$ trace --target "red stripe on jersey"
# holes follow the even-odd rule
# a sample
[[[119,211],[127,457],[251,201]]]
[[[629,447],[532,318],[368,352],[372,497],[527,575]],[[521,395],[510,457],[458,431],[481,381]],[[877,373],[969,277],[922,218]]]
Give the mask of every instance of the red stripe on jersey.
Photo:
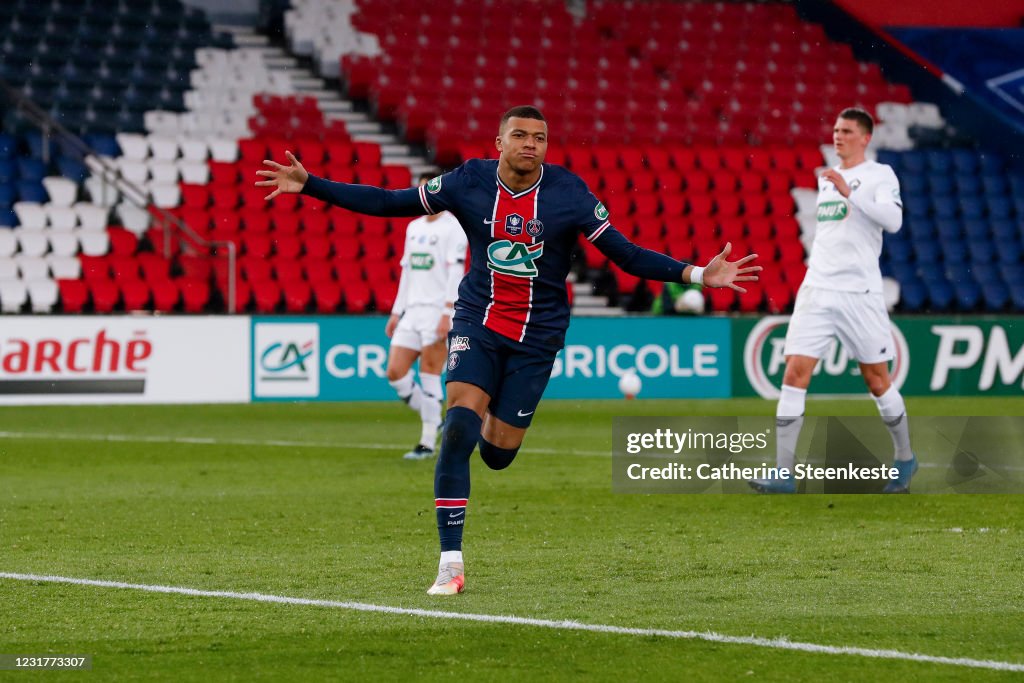
[[[484,320],[484,326],[515,341],[523,341],[532,306],[533,278],[502,273],[491,269],[492,300]],[[502,240],[529,245],[535,241],[526,228],[527,223],[536,217],[536,200],[539,187],[524,195],[513,197],[506,189],[499,187],[495,212],[491,245]],[[519,216],[514,224],[509,222],[509,216]]]
[[[466,507],[469,499],[435,499],[435,507]]]

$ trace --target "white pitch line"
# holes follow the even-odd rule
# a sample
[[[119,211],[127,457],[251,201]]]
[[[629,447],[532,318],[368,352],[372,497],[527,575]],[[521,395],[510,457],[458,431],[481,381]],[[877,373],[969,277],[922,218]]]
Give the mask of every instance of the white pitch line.
[[[230,438],[224,439],[205,437],[186,437],[163,435],[89,434],[61,432],[30,432],[0,431],[0,439],[23,440],[53,440],[134,443],[166,443],[196,445],[230,445],[260,447],[315,448],[341,449],[346,448],[373,450],[401,450],[409,448],[407,444],[335,442],[310,441],[239,439]],[[610,452],[572,449],[533,448],[524,447],[520,452],[553,455],[597,456],[610,457]]]
[[[319,607],[366,612],[488,623],[507,624],[541,628],[648,637],[659,637],[758,647],[820,654],[858,656],[879,659],[899,660],[1002,671],[1024,672],[1024,663],[937,656],[906,652],[896,650],[827,645],[753,636],[733,636],[710,632],[621,627],[612,625],[588,624],[570,620],[552,620],[500,615],[449,612],[438,610],[403,608],[355,602],[309,599],[249,592],[217,591],[162,585],[135,584],[123,582],[58,576],[0,572],[0,579],[42,583],[54,583],[136,590],[157,593]]]

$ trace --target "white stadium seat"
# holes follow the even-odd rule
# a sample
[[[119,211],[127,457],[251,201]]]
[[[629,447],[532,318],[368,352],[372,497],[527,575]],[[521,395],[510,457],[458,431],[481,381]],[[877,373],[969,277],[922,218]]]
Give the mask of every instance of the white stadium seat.
[[[179,172],[183,182],[193,184],[199,184],[206,185],[209,181],[209,169],[208,164],[204,161],[189,161],[182,159],[177,162]]]
[[[103,230],[108,226],[109,208],[89,202],[79,202],[74,205],[75,210],[78,215],[80,225],[83,229],[90,230]]]
[[[77,197],[78,187],[76,183],[66,178],[57,176],[43,178],[42,182],[46,190],[52,204],[64,207],[68,207],[72,205]]]
[[[201,162],[205,163],[209,155],[209,148],[205,139],[186,136],[182,136],[178,141],[182,154],[182,160],[179,160],[179,166],[182,161],[191,162]]]
[[[46,257],[52,276],[57,279],[78,279],[81,275],[81,262],[77,257],[71,256],[64,256],[56,254],[51,254]]]
[[[4,280],[15,279],[19,277],[19,273],[18,264],[16,260],[12,258],[0,258],[0,280]]]
[[[69,231],[75,228],[78,223],[78,216],[75,210],[68,206],[59,206],[48,204],[44,206],[48,217],[48,223],[51,229],[62,231]]]
[[[72,256],[78,253],[79,246],[79,242],[76,231],[65,232],[64,230],[57,232],[50,232],[48,236],[51,250],[54,255],[61,256]]]
[[[81,253],[90,256],[99,256],[107,254],[109,250],[109,234],[105,231],[77,231],[77,235],[81,246]]]
[[[98,205],[110,207],[117,203],[120,197],[120,193],[114,182],[108,181],[104,181],[101,176],[95,175],[85,181],[86,190],[92,202]]]
[[[16,233],[21,253],[30,256],[41,256],[47,253],[49,249],[49,241],[46,232],[42,230],[27,230],[19,228]]]
[[[0,257],[8,257],[12,255],[16,252],[18,244],[14,229],[10,228],[0,228]]]
[[[165,135],[176,135],[180,132],[179,123],[179,115],[175,112],[160,110],[152,110],[144,112],[144,126],[147,132]]]
[[[145,161],[135,160],[125,157],[118,159],[118,164],[122,177],[129,182],[138,185],[144,184],[149,178],[149,166]]]
[[[48,278],[43,278],[27,281],[28,294],[31,304],[32,311],[38,313],[48,313],[52,310],[58,299],[59,290],[55,280]]]
[[[148,143],[152,154],[152,158],[162,161],[174,161],[179,155],[179,149],[176,137],[167,136],[156,134],[152,134],[148,136]]]
[[[220,162],[227,162],[232,163],[238,160],[238,150],[237,139],[233,139],[222,137],[216,137],[210,139],[209,143],[212,160]]]
[[[181,193],[180,186],[176,183],[163,183],[153,182],[149,184],[149,188],[152,198],[153,204],[160,208],[174,208],[180,205],[181,197]]]
[[[19,226],[24,229],[33,230],[40,230],[46,227],[47,219],[46,212],[42,204],[34,202],[16,202],[13,206],[13,210],[18,218]]]
[[[154,183],[177,183],[179,180],[179,170],[177,164],[172,161],[159,161],[151,160],[148,162],[150,175]]]
[[[12,279],[10,280],[0,280],[0,307],[4,312],[11,313],[19,313],[27,300],[28,293],[25,283],[19,279]]]
[[[134,161],[140,161],[144,160],[150,156],[150,151],[148,142],[145,136],[135,133],[119,133],[115,136],[122,153],[122,159]]]
[[[132,204],[126,202],[118,205],[116,211],[120,224],[137,236],[141,237],[149,227],[151,223],[151,217],[148,211]]]
[[[44,257],[30,256],[24,254],[20,254],[15,257],[22,280],[31,280],[49,277],[49,266],[47,261]]]

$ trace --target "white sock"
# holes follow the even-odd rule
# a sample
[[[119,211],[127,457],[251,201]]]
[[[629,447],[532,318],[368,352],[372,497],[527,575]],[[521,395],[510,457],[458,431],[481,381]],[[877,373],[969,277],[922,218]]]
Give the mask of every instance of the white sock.
[[[795,451],[802,426],[805,409],[806,389],[801,389],[783,384],[779,401],[777,405],[776,435],[777,449],[777,467],[786,468],[792,475],[795,465]]]
[[[422,430],[420,444],[433,450],[436,440],[437,430],[441,423],[441,415],[442,395],[441,379],[439,375],[421,373],[420,377],[422,384],[423,394],[419,409],[422,422]]]
[[[881,396],[874,397],[880,415],[891,435],[894,446],[894,460],[899,461],[908,461],[912,459],[913,455],[911,448],[909,433],[909,427],[904,400],[894,384]]]
[[[462,551],[444,551],[440,553],[439,568],[445,564],[454,562],[457,563],[463,563],[463,558]]]
[[[419,411],[420,409],[422,394],[420,387],[414,382],[414,374],[411,369],[406,375],[395,381],[389,381],[390,386],[394,389],[400,398],[407,403],[412,410]]]

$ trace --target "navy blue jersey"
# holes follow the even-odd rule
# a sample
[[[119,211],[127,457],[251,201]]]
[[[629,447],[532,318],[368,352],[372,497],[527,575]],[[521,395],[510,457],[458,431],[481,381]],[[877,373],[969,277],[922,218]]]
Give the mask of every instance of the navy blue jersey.
[[[374,215],[397,216],[448,211],[456,216],[467,236],[471,254],[471,269],[460,285],[455,318],[469,320],[519,342],[544,344],[561,343],[570,318],[566,287],[571,253],[580,232],[626,272],[649,279],[680,282],[685,264],[664,255],[638,247],[611,226],[607,210],[588,189],[583,180],[563,167],[544,164],[538,181],[531,187],[515,193],[497,177],[498,160],[472,160],[418,188],[393,191],[329,182],[311,175],[302,193],[360,212]]]

